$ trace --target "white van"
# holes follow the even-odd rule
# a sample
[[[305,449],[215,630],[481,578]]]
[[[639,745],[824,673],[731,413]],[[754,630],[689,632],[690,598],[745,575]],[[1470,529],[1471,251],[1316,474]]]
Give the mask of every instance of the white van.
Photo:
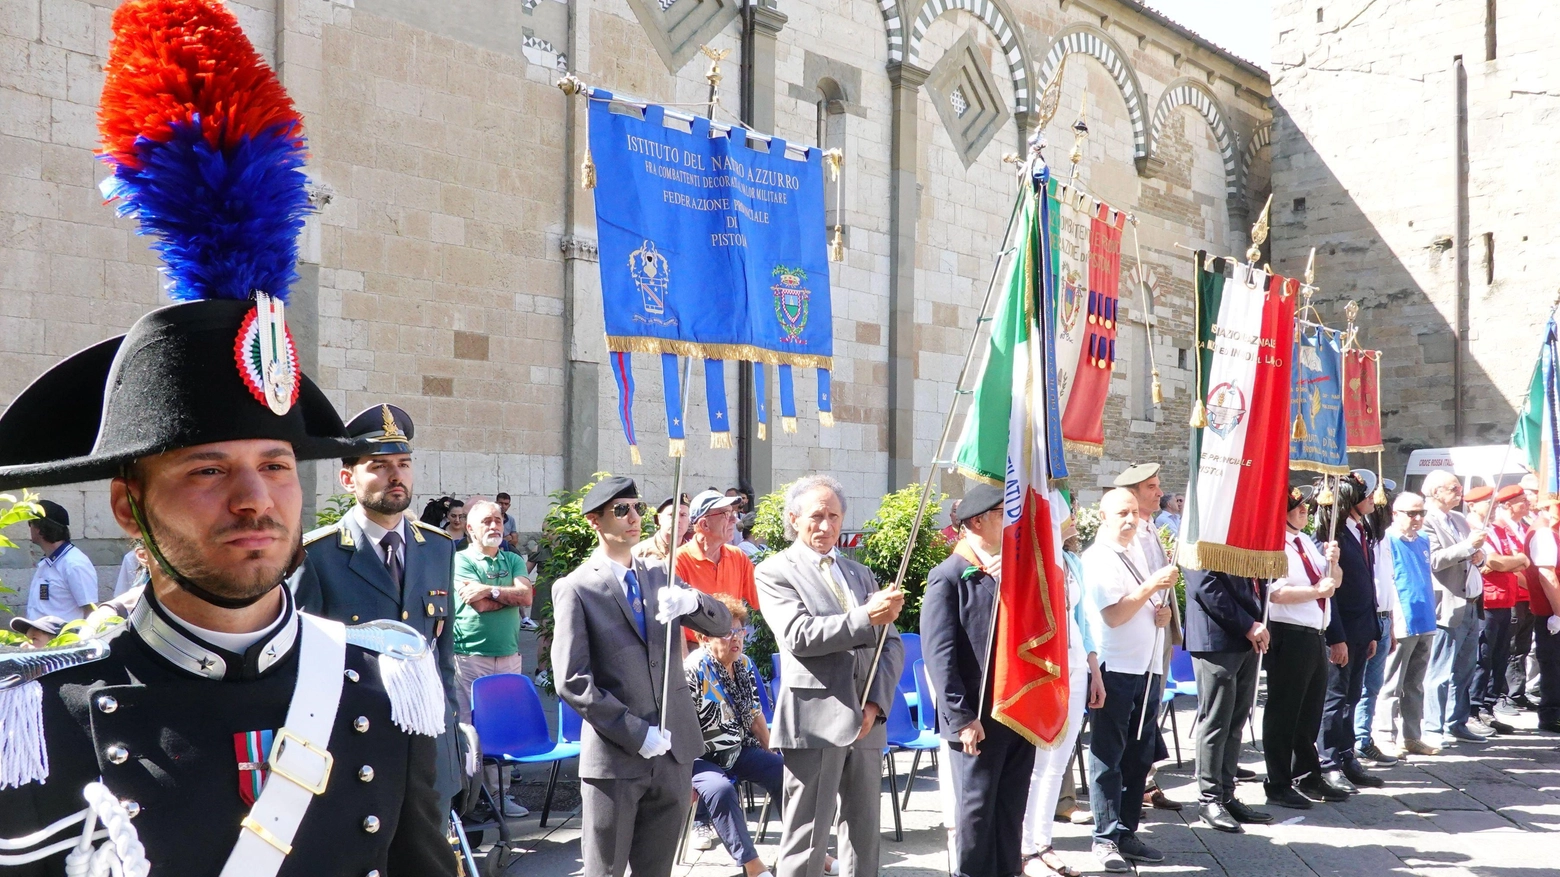
[[[1403,489],[1418,492],[1426,475],[1435,470],[1449,470],[1461,480],[1465,491],[1475,486],[1488,485],[1497,489],[1507,484],[1515,483],[1528,473],[1525,454],[1509,445],[1488,445],[1416,450],[1410,454],[1404,475]]]

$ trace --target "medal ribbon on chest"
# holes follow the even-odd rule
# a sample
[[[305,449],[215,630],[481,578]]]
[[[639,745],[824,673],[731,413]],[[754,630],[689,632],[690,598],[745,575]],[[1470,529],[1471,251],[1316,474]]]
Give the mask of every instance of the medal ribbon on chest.
[[[259,730],[233,734],[238,771],[238,788],[240,797],[247,806],[253,807],[269,775],[266,765],[267,758],[273,744],[274,731],[270,730]]]

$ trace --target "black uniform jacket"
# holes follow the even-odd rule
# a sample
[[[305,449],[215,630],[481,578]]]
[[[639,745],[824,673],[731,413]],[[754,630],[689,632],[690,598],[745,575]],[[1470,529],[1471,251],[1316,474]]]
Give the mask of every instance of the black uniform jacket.
[[[240,656],[203,643],[157,604],[149,589],[128,624],[111,634],[109,658],[43,676],[43,723],[49,766],[48,780],[0,790],[0,837],[17,838],[83,809],[82,787],[100,778],[114,795],[139,806],[133,821],[155,876],[217,877],[233,849],[249,807],[240,796],[241,777],[234,735],[283,728],[297,675],[299,622],[289,598],[283,623]],[[391,721],[391,704],[379,676],[379,654],[348,644],[340,704],[328,747],[335,760],[325,791],[311,801],[279,875],[454,875],[457,864],[447,839],[448,813],[434,788],[434,738],[405,733]],[[16,877],[65,874],[64,853],[7,871]],[[117,762],[110,754],[116,745],[129,753]],[[364,828],[370,815],[379,819],[377,832]],[[79,826],[55,839],[80,835]],[[285,782],[273,774],[266,782]]]
[[[465,780],[457,730],[457,678],[454,666],[453,540],[443,531],[407,517],[403,582],[397,585],[358,524],[355,513],[349,512],[336,524],[313,531],[303,538],[307,560],[294,575],[292,584],[300,610],[350,625],[381,619],[398,620],[416,629],[435,649],[446,700],[446,732],[439,737],[436,784],[447,800],[463,787]]]
[[[1217,572],[1187,570],[1185,645],[1189,652],[1242,652],[1251,650],[1252,646],[1246,635],[1254,624],[1263,621],[1262,603],[1265,598],[1266,584],[1253,579]]]
[[[977,719],[989,719],[990,701],[981,709],[982,687],[991,650],[991,638],[997,592],[997,581],[957,550],[929,573],[920,616],[922,653],[930,683],[936,692],[939,732],[944,739],[957,742],[959,730]]]
[[[1336,537],[1339,548],[1339,562],[1342,572],[1342,581],[1331,599],[1332,613],[1326,635],[1327,644],[1350,643],[1357,644],[1378,640],[1382,632],[1377,607],[1373,564],[1370,553],[1379,547],[1369,542],[1362,544],[1347,524],[1341,524],[1337,529]]]

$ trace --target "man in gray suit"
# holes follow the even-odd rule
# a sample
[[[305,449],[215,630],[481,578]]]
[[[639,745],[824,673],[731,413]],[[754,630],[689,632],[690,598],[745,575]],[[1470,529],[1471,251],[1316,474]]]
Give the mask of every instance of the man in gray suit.
[[[844,512],[843,488],[834,478],[816,474],[797,480],[786,493],[785,534],[795,540],[790,547],[759,564],[755,574],[761,609],[775,636],[779,649],[781,687],[776,697],[772,741],[784,755],[783,827],[777,877],[821,877],[838,796],[841,833],[839,854],[844,877],[875,877],[878,872],[882,749],[886,743],[885,721],[903,665],[903,648],[893,623],[903,607],[904,593],[895,589],[878,590],[870,570],[836,551]],[[872,658],[883,625],[888,635],[873,675]],[[862,695],[871,674],[871,690]]]
[[[1443,745],[1456,741],[1484,744],[1492,730],[1471,718],[1471,688],[1477,665],[1478,643],[1482,621],[1482,576],[1479,570],[1485,559],[1485,530],[1481,527],[1475,531],[1455,508],[1461,503],[1463,490],[1454,473],[1437,469],[1426,476],[1423,489],[1427,512],[1423,528],[1429,539],[1437,625],[1425,687],[1428,702],[1425,719],[1430,729],[1441,733]]]
[[[404,514],[412,501],[414,477],[411,442],[415,429],[411,417],[396,405],[380,404],[361,411],[346,426],[352,437],[373,442],[373,454],[343,460],[339,475],[341,486],[355,496],[356,504],[335,524],[314,530],[302,537],[307,560],[291,579],[296,601],[303,610],[349,625],[380,619],[399,620],[414,627],[435,646],[447,708],[445,731],[438,739],[436,788],[447,804],[466,784],[459,740],[450,594],[452,587],[454,548],[448,533]]]
[[[622,877],[626,866],[637,877],[668,877],[691,796],[693,760],[705,751],[701,727],[681,669],[682,624],[711,637],[727,636],[731,629],[731,612],[714,598],[684,587],[668,587],[663,566],[649,566],[631,555],[646,508],[632,479],[612,475],[591,487],[580,506],[598,537],[598,550],[576,570],[555,584],[553,595],[555,629],[551,655],[557,692],[583,719],[579,770],[582,800],[581,852],[585,877]],[[676,674],[668,703],[661,703],[667,638],[678,648],[671,667]]]

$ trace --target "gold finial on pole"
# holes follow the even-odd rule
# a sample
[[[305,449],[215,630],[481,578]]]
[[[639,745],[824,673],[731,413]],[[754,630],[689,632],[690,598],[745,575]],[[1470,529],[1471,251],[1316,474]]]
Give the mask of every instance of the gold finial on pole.
[[[1272,202],[1272,195],[1270,194],[1265,205],[1251,231],[1251,244],[1246,254],[1248,262],[1254,265],[1261,259],[1261,245],[1267,240],[1269,229],[1269,215]]]
[[[1069,56],[1064,56],[1052,77],[1043,90],[1037,103],[1035,116],[1037,128],[1043,130],[1050,122],[1059,108],[1061,93],[1062,75]]]
[[[1085,89],[1082,96],[1078,118],[1072,126],[1075,139],[1069,158],[1073,168],[1072,176],[1076,178],[1076,168],[1083,158],[1083,144],[1089,134],[1089,130],[1086,121],[1088,97],[1088,93]]]
[[[730,49],[715,50],[706,45],[701,45],[701,51],[711,62],[709,69],[705,75],[706,80],[710,84],[712,91],[718,86],[723,77],[720,70],[720,63],[731,53]]]

